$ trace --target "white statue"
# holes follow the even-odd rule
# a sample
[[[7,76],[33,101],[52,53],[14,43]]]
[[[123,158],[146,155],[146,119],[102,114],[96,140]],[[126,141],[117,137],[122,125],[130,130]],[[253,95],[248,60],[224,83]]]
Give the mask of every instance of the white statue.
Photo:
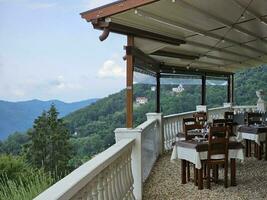
[[[260,90],[256,91],[256,94],[259,99],[258,98],[257,106],[257,110],[258,110],[263,113],[267,112],[266,111],[266,104],[263,98],[264,96],[265,95],[263,90]]]

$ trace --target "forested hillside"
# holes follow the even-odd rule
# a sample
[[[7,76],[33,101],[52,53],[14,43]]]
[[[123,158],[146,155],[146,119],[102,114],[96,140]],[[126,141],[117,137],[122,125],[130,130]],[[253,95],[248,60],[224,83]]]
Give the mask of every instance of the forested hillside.
[[[90,156],[108,147],[114,143],[114,130],[119,127],[125,127],[125,90],[102,99],[91,105],[73,113],[64,118],[72,133],[77,132],[77,137],[72,139],[77,153],[77,156],[86,155]],[[256,105],[257,99],[255,92],[256,90],[263,89],[267,92],[267,66],[240,72],[235,75],[235,101],[237,105]],[[187,111],[194,110],[196,105],[200,104],[200,85],[184,85],[184,91],[178,94],[172,92],[173,85],[163,85],[161,88],[161,107],[162,111],[165,115]],[[145,121],[147,112],[155,112],[155,93],[151,89],[151,85],[138,84],[134,86],[134,100],[137,97],[148,97],[148,103],[144,105],[134,105],[134,122],[135,126]],[[207,91],[207,96],[209,107],[213,107],[222,106],[222,102],[226,102],[226,86],[208,86]]]
[[[69,129],[72,135],[71,141],[73,154],[71,162],[71,166],[77,166],[94,155],[102,151],[110,146],[114,143],[114,130],[119,127],[125,127],[125,90],[121,91],[99,100],[91,105],[74,112],[63,118]],[[267,66],[240,72],[235,75],[235,101],[237,105],[256,105],[257,99],[255,91],[261,89],[267,92]],[[194,110],[196,105],[200,104],[200,85],[183,85],[183,91],[179,93],[173,93],[172,88],[179,85],[162,85],[161,90],[161,109],[164,115],[172,114],[187,111]],[[134,101],[138,97],[146,97],[149,102],[143,105],[134,104],[134,122],[135,126],[140,124],[145,121],[147,112],[155,112],[155,91],[151,89],[152,85],[142,84],[136,84],[134,87]],[[226,102],[226,85],[217,86],[209,85],[207,88],[208,107],[213,107],[222,106],[222,103]],[[11,136],[0,145],[0,152],[3,152],[19,154],[21,150],[20,146],[27,141],[27,137],[17,133]]]
[[[70,103],[66,103],[61,101],[55,100],[47,101],[33,100],[20,102],[16,102],[0,101],[0,140],[5,139],[8,135],[13,133],[16,131],[27,131],[27,129],[31,128],[33,124],[34,119],[41,114],[44,110],[48,110],[52,103],[56,106],[60,113],[60,117],[63,117],[72,112],[76,110],[84,107],[89,105],[98,99],[89,99],[87,100],[78,102]]]

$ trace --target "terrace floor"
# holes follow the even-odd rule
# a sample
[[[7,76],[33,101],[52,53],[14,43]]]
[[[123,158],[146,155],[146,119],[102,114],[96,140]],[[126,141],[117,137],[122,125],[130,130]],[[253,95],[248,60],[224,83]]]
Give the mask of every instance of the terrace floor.
[[[143,198],[145,200],[172,200],[176,199],[195,200],[205,199],[222,200],[248,200],[252,199],[256,200],[267,199],[267,161],[263,160],[259,161],[254,158],[246,158],[243,163],[237,161],[237,172],[236,176],[237,180],[237,186],[233,187],[224,188],[223,183],[222,174],[224,172],[220,172],[220,177],[221,181],[217,184],[211,184],[211,190],[205,189],[199,191],[192,181],[186,184],[181,184],[180,165],[180,161],[173,163],[170,162],[171,152],[169,152],[159,158],[152,170],[150,175],[144,185]],[[204,181],[204,189],[206,185]],[[191,171],[191,178],[193,173]]]

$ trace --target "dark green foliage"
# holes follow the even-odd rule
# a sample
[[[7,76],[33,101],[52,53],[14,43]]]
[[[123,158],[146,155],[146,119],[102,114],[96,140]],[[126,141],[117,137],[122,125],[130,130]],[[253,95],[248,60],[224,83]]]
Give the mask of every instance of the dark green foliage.
[[[75,131],[79,134],[71,140],[76,153],[74,157],[78,157],[80,161],[102,151],[114,143],[114,130],[119,127],[125,127],[125,89],[120,92],[109,96],[83,109],[73,113],[64,118],[65,119],[73,134]],[[184,91],[178,94],[172,93],[172,88],[178,85],[161,85],[161,109],[164,115],[172,114],[195,110],[196,106],[201,103],[201,85],[184,85]],[[267,67],[261,67],[237,73],[235,76],[235,83],[236,105],[256,105],[257,99],[255,91],[259,89],[267,89]],[[138,97],[144,97],[148,98],[148,103],[140,106],[134,105],[134,126],[137,126],[146,120],[146,113],[151,112],[155,112],[155,101],[156,97],[155,92],[151,91],[151,85],[142,84],[134,85],[134,100]],[[208,108],[222,106],[227,100],[227,86],[215,86],[209,85],[207,88],[207,98]],[[95,141],[98,145],[94,144]]]
[[[0,139],[0,154],[4,153],[4,145],[2,141]]]
[[[22,153],[23,145],[29,142],[29,136],[27,134],[23,133],[15,132],[15,133],[10,135],[2,144],[0,141],[0,154],[2,150],[2,154],[3,153],[15,155],[18,155]]]
[[[58,119],[58,112],[53,104],[48,112],[44,111],[41,116],[36,119],[32,130],[28,132],[31,141],[28,145],[27,154],[27,158],[33,166],[39,168],[43,167],[46,172],[49,172],[56,176],[63,175],[69,171],[68,165],[71,155],[71,150],[69,140],[69,132],[65,126],[62,119]]]
[[[115,143],[114,134],[114,130],[119,127],[125,127],[125,99],[126,91],[123,90],[118,93],[110,95],[90,105],[63,118],[67,125],[72,135],[70,142],[71,143],[73,156],[69,162],[69,164],[73,169],[96,154],[99,153],[110,146]],[[178,86],[177,85],[161,85],[161,109],[164,115],[172,114],[195,110],[196,105],[199,105],[201,101],[201,85],[184,85],[184,91],[178,94],[172,93],[172,88]],[[235,75],[235,99],[236,105],[256,105],[257,99],[255,92],[256,90],[263,89],[267,92],[267,66],[240,72]],[[138,105],[134,104],[134,126],[137,126],[146,120],[146,113],[151,112],[155,112],[155,103],[156,95],[154,91],[151,91],[151,85],[143,84],[136,84],[134,87],[134,102],[137,97],[144,97],[148,98],[148,103],[144,105]],[[215,86],[209,85],[207,88],[207,103],[210,108],[220,106],[226,101],[227,86]],[[15,154],[21,149],[20,136],[17,136],[0,144],[0,151]],[[12,149],[16,147],[14,151],[10,151],[6,152],[6,149]],[[73,134],[77,131],[77,135]],[[44,136],[40,135],[40,139]]]
[[[162,111],[164,115],[174,114],[194,110],[196,106],[200,104],[200,94],[201,90],[199,85],[192,85],[184,86],[184,91],[178,94],[176,94],[172,92],[172,87],[173,89],[174,85],[162,85],[161,88],[161,111]]]
[[[206,90],[207,94],[206,93],[207,99],[207,104],[209,108],[220,107],[225,103],[227,102],[227,86],[212,86],[208,85]]]
[[[0,155],[0,179],[3,179],[4,177],[4,176],[8,175],[8,179],[13,181],[18,180],[18,179],[21,175],[22,174],[29,175],[30,173],[31,168],[22,158],[18,156],[4,155]]]
[[[236,77],[235,75],[235,101],[237,105],[255,105],[257,101],[257,97],[255,93],[257,90],[262,89],[266,92],[267,92],[267,66],[263,66],[261,67],[255,68],[240,72]]]
[[[38,170],[27,164],[23,158],[18,156],[0,155],[0,199],[25,200],[33,199],[35,197],[41,192],[43,191],[55,182],[55,179],[52,178],[50,174],[45,173],[42,169]]]

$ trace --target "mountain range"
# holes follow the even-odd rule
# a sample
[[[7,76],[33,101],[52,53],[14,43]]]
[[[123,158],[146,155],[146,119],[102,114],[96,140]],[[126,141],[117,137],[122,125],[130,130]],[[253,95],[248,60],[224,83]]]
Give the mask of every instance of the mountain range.
[[[97,99],[87,99],[89,100],[79,101],[80,102],[67,103],[57,100],[44,101],[38,100],[32,100],[28,101],[16,102],[0,101],[0,140],[7,138],[8,135],[16,131],[23,132],[32,127],[34,119],[41,114],[44,110],[48,110],[53,103],[60,113],[60,117],[63,117],[72,112],[87,106],[97,101]]]

